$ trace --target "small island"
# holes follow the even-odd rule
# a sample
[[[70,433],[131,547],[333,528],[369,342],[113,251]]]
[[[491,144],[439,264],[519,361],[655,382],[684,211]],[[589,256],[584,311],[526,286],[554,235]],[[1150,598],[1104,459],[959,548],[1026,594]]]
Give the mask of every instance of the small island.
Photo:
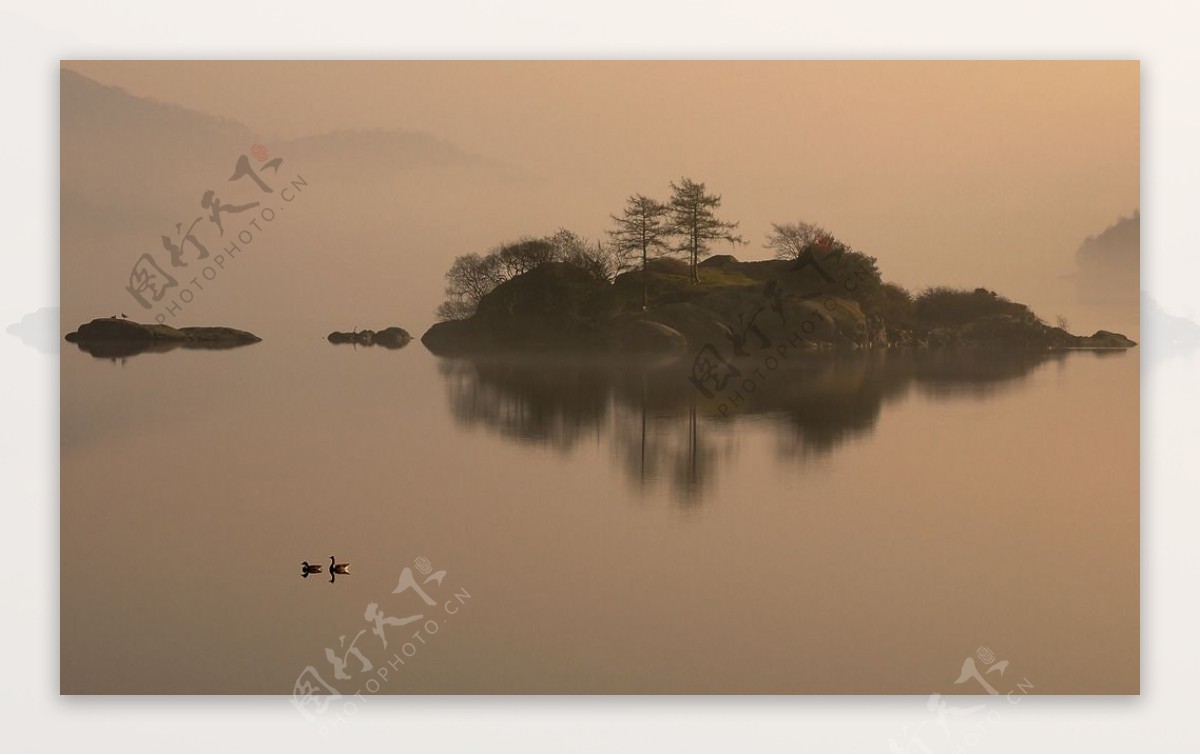
[[[982,287],[970,291],[935,287],[915,296],[880,278],[871,258],[847,260],[846,267],[829,266],[830,282],[814,270],[781,260],[744,262],[723,254],[698,264],[698,283],[692,283],[686,263],[670,259],[649,260],[645,270],[622,273],[610,283],[569,262],[547,262],[505,281],[481,297],[471,317],[434,324],[421,339],[437,355],[463,355],[507,351],[695,353],[710,344],[730,357],[745,356],[751,350],[787,345],[800,350],[900,348],[984,348],[1044,351],[1070,349],[1124,349],[1137,345],[1123,335],[1102,330],[1088,336],[1070,334],[1064,327],[1046,324],[1030,308]],[[651,303],[643,308],[643,286]]]
[[[372,330],[356,330],[349,332],[336,331],[329,334],[326,339],[331,343],[338,344],[349,344],[365,346],[381,346],[388,349],[399,349],[404,347],[412,340],[412,336],[404,329],[396,326],[391,326],[378,331]]]
[[[734,231],[739,224],[716,217],[722,198],[686,177],[672,186],[668,203],[632,194],[609,232],[609,242],[591,242],[564,228],[548,237],[522,239],[456,258],[447,274],[447,299],[438,309],[439,321],[421,339],[435,355],[470,355],[508,351],[701,354],[732,360],[766,349],[805,351],[894,348],[958,348],[1023,350],[1126,349],[1137,345],[1122,334],[1101,330],[1089,336],[1071,334],[1064,317],[1049,325],[1027,306],[988,289],[928,288],[915,293],[883,279],[877,258],[851,247],[818,225],[803,221],[773,223],[763,246],[776,258],[744,262],[729,254],[711,256],[714,243],[746,244]]]
[[[75,344],[82,350],[96,357],[110,358],[128,356],[152,351],[161,352],[177,348],[200,349],[227,349],[260,342],[261,338],[251,333],[227,327],[190,327],[176,328],[161,324],[145,324],[123,318],[110,317],[95,319],[78,327],[76,331],[67,334],[65,340]]]

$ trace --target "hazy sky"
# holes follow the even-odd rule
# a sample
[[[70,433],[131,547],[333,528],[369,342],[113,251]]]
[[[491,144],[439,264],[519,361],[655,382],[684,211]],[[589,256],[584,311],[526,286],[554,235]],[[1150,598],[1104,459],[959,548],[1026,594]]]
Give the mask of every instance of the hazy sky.
[[[238,120],[273,140],[347,129],[399,129],[425,131],[458,147],[517,167],[552,191],[529,196],[537,205],[511,224],[490,220],[487,207],[456,208],[439,222],[479,226],[464,245],[569,227],[594,238],[630,192],[667,196],[669,181],[687,174],[724,195],[724,216],[738,221],[750,245],[734,252],[742,259],[767,257],[761,245],[771,221],[816,220],[853,245],[878,257],[885,277],[916,289],[930,284],[985,285],[1032,304],[1044,317],[1069,308],[1062,275],[1071,274],[1079,242],[1139,208],[1139,64],[1126,62],[132,62],[65,62],[65,67],[139,95]],[[425,261],[411,279],[427,326],[441,289],[436,273],[469,248],[443,240],[415,252]]]

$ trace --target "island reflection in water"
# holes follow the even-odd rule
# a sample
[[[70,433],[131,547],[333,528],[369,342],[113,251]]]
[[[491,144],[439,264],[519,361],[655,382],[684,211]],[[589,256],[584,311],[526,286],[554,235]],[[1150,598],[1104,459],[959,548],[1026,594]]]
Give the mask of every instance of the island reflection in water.
[[[670,359],[559,358],[514,354],[471,359],[442,359],[439,366],[455,421],[466,427],[481,426],[506,438],[569,451],[583,441],[607,436],[628,477],[643,487],[665,479],[681,503],[695,503],[730,453],[737,454],[737,443],[726,443],[736,422],[762,422],[775,429],[778,457],[812,458],[827,455],[851,439],[872,433],[884,405],[915,390],[936,400],[989,398],[1020,383],[1041,365],[1069,358],[1065,352],[876,352],[814,353],[752,378],[730,380],[723,392],[707,396],[689,381],[689,364]],[[1091,352],[1098,359],[1118,352]]]
[[[251,343],[211,342],[194,342],[165,340],[143,341],[99,340],[97,341],[80,342],[73,345],[81,351],[97,359],[106,359],[112,361],[120,360],[122,365],[127,358],[144,354],[166,353],[178,349],[208,351],[225,351],[255,345]]]

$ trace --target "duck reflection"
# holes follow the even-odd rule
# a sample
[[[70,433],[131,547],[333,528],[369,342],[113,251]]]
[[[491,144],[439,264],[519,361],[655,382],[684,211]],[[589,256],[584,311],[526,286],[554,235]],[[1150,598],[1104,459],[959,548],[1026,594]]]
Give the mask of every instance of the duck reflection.
[[[714,479],[722,460],[738,454],[737,423],[754,422],[774,428],[780,457],[799,459],[829,454],[851,439],[872,433],[884,405],[916,389],[933,399],[984,399],[1019,383],[1043,362],[1067,358],[1063,353],[958,352],[876,352],[822,353],[790,359],[789,363],[739,387],[733,385],[708,399],[687,380],[689,365],[677,360],[652,361],[609,358],[558,358],[517,355],[442,360],[439,364],[453,416],[462,426],[483,427],[518,442],[543,445],[568,453],[583,440],[607,438],[627,476],[641,487],[665,480],[682,504],[692,504]]]

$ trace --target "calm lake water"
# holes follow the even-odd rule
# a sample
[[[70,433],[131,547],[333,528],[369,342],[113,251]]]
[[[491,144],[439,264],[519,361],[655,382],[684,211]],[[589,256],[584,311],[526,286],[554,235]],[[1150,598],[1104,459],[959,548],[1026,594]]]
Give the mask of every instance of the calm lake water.
[[[1134,693],[1139,686],[1139,352],[991,359],[885,353],[822,357],[769,374],[744,401],[723,411],[689,385],[681,368],[578,360],[441,360],[415,342],[403,350],[365,349],[263,332],[264,343],[226,351],[174,351],[113,361],[93,358],[64,343],[62,355],[62,691],[69,693],[292,693],[298,679],[352,693],[978,693],[977,681],[954,685],[966,658],[985,645],[1009,667],[986,678],[1003,693],[1025,679],[1036,693]],[[353,572],[329,583],[330,554]],[[301,560],[324,564],[324,572],[301,579]],[[411,587],[395,592],[405,569],[433,606]],[[346,659],[341,680],[329,658]]]

